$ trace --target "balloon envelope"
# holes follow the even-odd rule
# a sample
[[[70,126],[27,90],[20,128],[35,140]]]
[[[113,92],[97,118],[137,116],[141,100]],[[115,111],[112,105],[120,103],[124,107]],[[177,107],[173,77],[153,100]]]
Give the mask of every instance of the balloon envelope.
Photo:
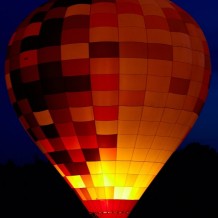
[[[207,97],[210,77],[210,58],[207,43],[202,30],[189,14],[172,2],[164,0],[95,0],[91,1],[63,0],[52,0],[33,11],[20,25],[13,35],[9,43],[6,61],[6,72],[5,77],[10,100],[24,128],[40,149],[77,194],[89,212],[101,217],[127,217],[137,202],[171,155],[175,151],[191,129],[197,119]]]

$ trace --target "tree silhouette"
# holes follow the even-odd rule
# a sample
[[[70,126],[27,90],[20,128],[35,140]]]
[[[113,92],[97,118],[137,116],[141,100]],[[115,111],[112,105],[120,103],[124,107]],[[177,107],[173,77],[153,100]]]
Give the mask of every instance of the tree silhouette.
[[[153,181],[129,216],[129,218],[140,218],[144,217],[153,218],[165,217],[170,218],[178,218],[183,217],[197,218],[201,217],[208,218],[214,218],[218,217],[217,205],[218,187],[218,155],[216,151],[208,146],[197,143],[191,143],[184,148],[176,151],[171,157]],[[66,218],[70,216],[75,216],[81,218],[88,218],[92,217],[85,208],[77,196],[49,162],[36,158],[34,163],[21,166],[16,166],[12,161],[0,166],[0,213],[5,215],[0,217],[9,218],[14,217],[14,213],[18,217],[26,218],[27,217],[57,217]]]

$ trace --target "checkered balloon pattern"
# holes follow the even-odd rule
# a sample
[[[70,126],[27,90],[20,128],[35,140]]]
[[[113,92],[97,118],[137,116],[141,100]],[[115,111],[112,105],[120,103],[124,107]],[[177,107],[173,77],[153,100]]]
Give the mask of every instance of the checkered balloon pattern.
[[[10,101],[22,125],[36,144],[79,197],[89,212],[93,213],[102,218],[126,218],[149,185],[189,132],[197,119],[208,95],[209,84],[211,73],[210,57],[207,42],[201,29],[190,15],[171,1],[163,0],[51,0],[35,10],[18,26],[9,43],[5,66],[6,71],[5,78]]]

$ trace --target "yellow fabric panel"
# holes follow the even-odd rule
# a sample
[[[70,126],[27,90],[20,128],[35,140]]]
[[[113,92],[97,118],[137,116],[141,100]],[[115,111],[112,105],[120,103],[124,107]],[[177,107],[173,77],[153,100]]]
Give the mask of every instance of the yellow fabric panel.
[[[117,160],[131,160],[132,156],[133,148],[117,148]]]
[[[101,174],[102,173],[101,162],[99,161],[88,161],[86,162],[90,172],[90,174]]]
[[[92,181],[91,175],[81,175],[81,177],[86,187],[93,187],[94,185]]]
[[[187,63],[193,64],[192,63],[192,53],[191,49],[179,47],[173,47],[173,60],[182,62]]]
[[[136,200],[140,199],[142,195],[146,189],[145,187],[141,188],[135,187],[133,187],[129,195],[129,200]]]
[[[118,28],[114,27],[97,27],[93,28],[90,28],[90,33],[89,38],[90,42],[94,42],[107,41],[118,41]]]
[[[162,120],[164,122],[172,123],[176,123],[181,113],[181,110],[172,109],[170,108],[165,108],[163,113]]]
[[[171,76],[172,72],[173,61],[164,60],[152,59],[148,59],[148,74],[152,75],[161,76]]]
[[[151,15],[156,16],[154,15],[159,16],[160,16],[165,18],[165,16],[163,12],[160,7],[157,6],[151,3],[144,2],[146,3],[142,4],[142,10],[144,15]]]
[[[143,107],[143,111],[142,115],[141,120],[146,121],[155,121],[157,122],[161,120],[164,109],[164,108],[148,107],[144,106],[146,107]]]
[[[108,135],[117,134],[118,125],[118,121],[95,121],[96,129],[96,133],[100,135]]]
[[[146,74],[147,70],[147,59],[137,58],[120,58],[120,74]]]
[[[150,75],[148,75],[147,80],[147,89],[148,91],[161,92],[165,92],[167,93],[169,89],[170,81],[171,78],[169,77],[165,77]]]
[[[99,148],[100,158],[102,161],[107,160],[116,160],[116,148]]]
[[[123,190],[122,199],[129,199],[129,196],[132,190],[132,187],[124,187]]]
[[[151,181],[153,180],[154,176],[154,175],[149,174],[151,175],[145,174],[147,175],[138,175],[138,176],[135,183],[133,187],[148,187]]]
[[[193,67],[190,63],[186,63],[174,61],[173,63],[173,67],[172,76],[185,79],[189,79],[191,78],[192,68]]]
[[[102,173],[107,174],[115,173],[116,167],[116,162],[114,161],[101,161],[101,165]]]
[[[65,12],[65,17],[68,17],[74,15],[89,15],[90,11],[90,5],[86,4],[76,4],[78,5],[74,5],[67,7],[66,14]]]
[[[119,86],[120,90],[145,90],[146,86],[146,75],[139,74],[139,75],[134,74],[134,75],[125,74],[125,76],[123,73],[121,76],[120,74],[119,82]]]
[[[114,3],[108,2],[94,2],[96,3],[91,5],[91,10],[90,14],[101,13],[116,13],[116,5]]]
[[[77,176],[66,176],[66,179],[71,183],[74,188],[84,188],[85,186],[85,185],[80,175],[75,175]]]
[[[135,148],[133,152],[132,159],[132,161],[144,161],[146,156],[149,149],[141,148]]]
[[[146,91],[145,95],[144,104],[144,105],[154,107],[165,107],[167,101],[168,95],[168,93],[162,93],[154,92]]]
[[[137,174],[135,175],[139,174],[140,171],[142,167],[143,163],[142,161],[131,161],[128,172],[128,174]],[[145,157],[144,158],[145,160]]]
[[[194,112],[185,111],[181,111],[181,113],[177,122],[177,123],[182,125],[186,125],[190,127],[194,126],[193,125],[196,121],[198,117]]]
[[[125,187],[115,187],[114,190],[114,199],[122,199],[124,188]]]
[[[130,164],[130,161],[116,161],[116,174],[128,173],[129,168]]]
[[[76,44],[71,44],[61,45],[61,59],[64,60],[78,59],[83,58],[88,58],[89,56],[89,47],[88,43],[74,43]]]
[[[121,187],[125,186],[125,185],[127,174],[116,174],[115,177],[115,186],[117,187]]]
[[[44,125],[48,125],[54,123],[52,119],[49,111],[48,110],[44,110],[44,111],[37,112],[33,112],[34,115],[38,123],[38,124],[43,126]]]
[[[92,200],[96,200],[97,198],[96,188],[87,188],[87,192],[88,191],[90,196]]]
[[[104,178],[102,174],[99,174],[95,175],[97,174],[93,175],[94,174],[91,175],[93,182],[94,186],[97,187],[103,187],[104,185]]]
[[[114,187],[105,187],[105,195],[106,199],[113,199],[114,197]]]
[[[146,157],[145,161],[152,162],[156,162],[159,154],[160,152],[160,150],[155,150],[157,149],[153,150],[155,149],[150,149]]]
[[[106,198],[105,189],[104,187],[98,187],[97,189],[96,187],[96,192],[98,200],[99,199],[105,199]]]
[[[159,122],[153,122],[145,121],[141,121],[139,130],[139,134],[144,135],[151,135],[149,136],[155,135],[159,125]]]
[[[71,116],[73,121],[80,121],[78,122],[89,121],[94,120],[93,107],[91,106],[89,107],[71,107],[70,110]]]
[[[203,53],[199,51],[192,51],[192,64],[195,65],[203,67],[205,67],[205,58],[204,53]]]
[[[117,148],[131,148],[135,146],[136,139],[137,135],[126,135],[122,134],[124,135],[119,134],[118,137],[117,144]]]
[[[147,33],[145,29],[144,28],[134,27],[120,27],[119,30],[119,41],[122,42],[147,42]]]
[[[169,31],[160,29],[147,29],[147,33],[148,43],[156,43],[172,45],[171,33]]]
[[[108,187],[115,186],[115,174],[103,174],[104,184],[104,186]]]
[[[154,136],[138,135],[137,138],[136,145],[135,143],[135,148],[148,148],[146,149],[150,148],[154,139]]]
[[[90,74],[118,74],[119,72],[119,59],[117,58],[90,58]]]
[[[191,48],[191,43],[190,36],[188,34],[180,32],[171,32],[172,42],[173,46],[181,47],[190,48]]]
[[[135,120],[139,120],[141,119],[142,109],[143,107],[141,106],[137,107],[123,106],[119,106],[119,115],[118,119],[121,120],[130,120],[134,121]]]
[[[167,104],[166,102],[166,107],[171,108],[178,109],[182,109],[185,101],[186,96],[185,95],[181,95],[170,93],[168,95]]]
[[[125,187],[133,187],[134,184],[136,180],[138,175],[136,174],[127,174],[126,180],[125,183]]]
[[[137,134],[140,122],[141,121],[123,121],[119,120],[118,123],[118,134]]]
[[[135,14],[118,14],[118,23],[119,27],[143,27],[143,28],[145,27],[144,20],[143,16]]]
[[[93,103],[93,105],[98,106],[105,106],[118,105],[118,91],[92,91]]]

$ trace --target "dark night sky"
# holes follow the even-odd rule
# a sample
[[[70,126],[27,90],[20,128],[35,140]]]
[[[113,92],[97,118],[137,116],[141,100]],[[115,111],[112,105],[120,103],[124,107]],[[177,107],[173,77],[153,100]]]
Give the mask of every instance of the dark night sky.
[[[1,1],[0,12],[1,19],[0,22],[1,29],[0,36],[0,113],[0,163],[5,163],[9,160],[13,160],[16,164],[23,164],[32,162],[33,156],[37,154],[43,157],[43,156],[39,150],[29,137],[21,126],[9,101],[5,84],[4,75],[4,62],[7,45],[10,37],[22,20],[33,10],[46,1],[46,0],[9,0],[5,1]],[[218,5],[218,1],[214,0],[201,1],[197,0],[185,1],[187,0],[172,0],[174,2],[185,10],[195,19],[202,29],[207,39],[211,55],[212,71],[212,75],[211,84],[208,97],[200,116],[189,134],[180,147],[186,146],[188,143],[195,142],[199,142],[202,144],[206,144],[214,148],[218,151],[218,85],[218,63],[216,61],[218,54]]]

